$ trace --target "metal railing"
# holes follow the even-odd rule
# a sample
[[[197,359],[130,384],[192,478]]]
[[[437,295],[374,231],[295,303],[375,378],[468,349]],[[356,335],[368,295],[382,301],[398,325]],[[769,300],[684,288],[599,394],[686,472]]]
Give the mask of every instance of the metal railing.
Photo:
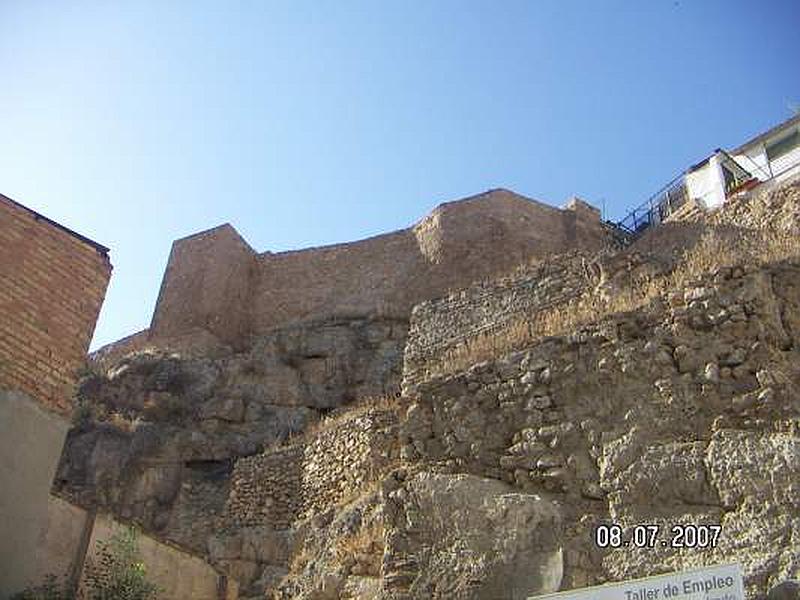
[[[686,183],[687,171],[680,174],[651,196],[642,204],[631,211],[619,222],[606,221],[605,224],[627,244],[646,229],[663,222],[690,199]],[[723,176],[723,192],[725,199],[753,182],[756,170],[764,177],[760,178],[762,183],[774,180],[789,171],[796,170],[800,173],[800,149],[793,148],[782,161],[770,160],[763,166],[756,163],[750,156],[744,155],[738,158],[744,158],[753,165],[754,170],[749,170],[724,150],[718,150]],[[777,173],[774,168],[775,163],[784,163]]]
[[[629,234],[635,235],[654,225],[661,223],[669,216],[688,201],[688,191],[686,185],[686,173],[681,173],[649,198],[642,204],[633,210],[623,219],[615,224],[619,228]]]

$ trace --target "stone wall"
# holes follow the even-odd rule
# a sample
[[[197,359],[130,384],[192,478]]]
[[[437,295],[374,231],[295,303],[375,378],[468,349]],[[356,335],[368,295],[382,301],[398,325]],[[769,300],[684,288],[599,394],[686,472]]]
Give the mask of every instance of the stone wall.
[[[206,329],[224,343],[237,347],[250,335],[260,336],[274,328],[297,322],[327,318],[360,318],[377,315],[407,318],[414,304],[509,270],[524,261],[574,249],[597,249],[604,244],[605,234],[598,211],[576,199],[565,209],[554,208],[504,190],[494,190],[471,198],[441,205],[412,228],[356,242],[290,252],[255,254],[229,224],[174,242],[149,334],[151,341],[173,336],[198,328]]]
[[[396,456],[393,434],[396,417],[393,411],[373,409],[361,414],[344,417],[342,421],[309,435],[306,440],[239,460],[235,464],[226,512],[229,525],[233,527],[268,525],[277,529],[289,528],[295,521],[335,505],[352,496]]]
[[[279,529],[284,529],[290,526],[302,510],[302,476],[304,449],[302,445],[296,444],[291,446],[270,451],[254,456],[237,460],[234,467],[231,488],[226,506],[226,519],[233,527],[267,524]]]
[[[106,249],[72,232],[5,197],[0,195],[0,339],[0,388],[13,389],[25,392],[49,410],[65,414],[71,410],[72,388],[76,378],[76,371],[83,365],[112,269]]]
[[[330,428],[321,431],[305,444],[303,470],[303,517],[312,515],[353,496],[367,484],[376,480],[379,473],[396,455],[394,432],[397,419],[394,411],[374,409],[357,416],[346,415],[343,421]]]
[[[246,334],[249,327],[249,307],[255,258],[255,253],[231,226],[227,224],[175,241],[173,245],[152,320],[150,331],[161,337],[172,337],[197,328],[205,329],[227,343],[238,341]]]
[[[582,294],[590,283],[595,282],[598,275],[594,261],[597,253],[572,252],[554,261],[522,269],[515,275],[476,284],[444,297],[423,302],[415,306],[411,316],[408,341],[404,357],[404,379],[411,381],[442,369],[447,352],[469,344],[476,336],[501,331],[517,320],[529,320],[537,311],[564,303]]]
[[[568,525],[564,533],[564,589],[720,562],[742,562],[750,594],[762,593],[777,582],[796,576],[797,505],[793,495],[800,472],[800,407],[796,403],[800,340],[800,264],[778,263],[768,267],[722,268],[636,312],[611,316],[568,335],[546,338],[514,353],[475,365],[464,372],[417,382],[405,390],[407,420],[401,427],[401,457],[436,470],[500,479],[523,491],[556,500]],[[723,528],[717,547],[702,549],[657,548],[602,550],[593,543],[593,527],[609,520],[628,527],[647,522],[660,525],[662,533],[679,522],[719,525]],[[398,541],[413,564],[416,544],[414,537]]]

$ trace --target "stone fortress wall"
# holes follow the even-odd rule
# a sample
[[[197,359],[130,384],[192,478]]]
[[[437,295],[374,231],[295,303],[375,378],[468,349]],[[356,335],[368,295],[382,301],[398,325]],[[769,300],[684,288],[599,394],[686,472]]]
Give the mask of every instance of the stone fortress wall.
[[[448,565],[474,564],[460,553],[475,531],[493,532],[501,523],[488,496],[538,502],[564,522],[563,531],[547,521],[540,530],[557,531],[553,591],[694,566],[707,561],[743,563],[749,591],[763,591],[796,573],[797,505],[793,492],[798,474],[796,367],[800,323],[797,288],[800,273],[795,262],[716,268],[661,294],[654,302],[631,311],[616,311],[561,333],[538,338],[449,372],[437,372],[436,361],[485,332],[503,332],[517,321],[589,290],[614,295],[615,286],[639,284],[639,274],[669,272],[669,264],[643,237],[621,253],[596,252],[604,241],[598,218],[596,244],[563,248],[552,240],[548,248],[563,255],[538,265],[533,251],[515,262],[528,264],[510,276],[474,284],[461,291],[415,305],[406,339],[403,393],[392,411],[356,409],[276,448],[235,459],[218,534],[209,534],[209,560],[250,592],[274,585],[305,552],[316,528],[335,527],[368,513],[349,498],[370,496],[371,472],[393,473],[379,484],[385,495],[380,576],[385,597],[430,598],[428,585],[436,577],[454,585],[462,575],[472,584],[480,579]],[[723,526],[720,545],[703,553],[672,548],[602,551],[590,543],[593,526],[610,518],[627,526],[653,520],[665,530],[681,521]],[[232,337],[279,330],[270,320],[309,329],[302,319],[317,319],[314,294],[309,292],[309,313],[288,305],[260,322],[251,296],[238,294],[234,278],[207,297],[197,296],[198,306],[212,306],[221,299],[250,308],[230,321]],[[328,281],[329,304],[341,317],[388,310],[363,288],[357,308],[336,285],[339,270],[316,271],[317,283],[297,270],[301,290]],[[448,261],[446,230],[430,216],[412,229],[420,252],[431,259],[429,273]],[[178,337],[204,331],[224,339],[225,323],[211,318],[186,321],[163,335]],[[462,505],[468,499],[489,510],[486,524],[436,510],[454,496]],[[694,225],[657,229],[685,249],[697,242]],[[500,532],[496,545],[526,558],[530,549],[512,550],[519,539],[538,539],[531,527],[517,538]],[[333,536],[320,535],[320,552],[303,577],[322,571]],[[787,202],[787,212],[767,201],[764,211],[771,223],[784,212],[796,222],[796,202]],[[243,248],[232,229],[211,230],[230,241],[233,256]],[[229,274],[208,251],[206,273]],[[479,260],[459,265],[459,278],[483,268]],[[384,237],[393,245],[404,232],[364,241],[371,248]],[[185,281],[200,290],[209,282],[199,276]],[[308,348],[300,354],[316,362],[322,353]],[[503,247],[513,247],[514,235],[501,233]],[[245,270],[257,279],[259,257]],[[353,248],[337,246],[322,251],[345,252]],[[286,298],[296,292],[286,279]],[[295,260],[313,250],[287,254]],[[530,516],[515,503],[520,519]],[[769,543],[756,542],[765,532]]]
[[[598,254],[578,251],[562,256],[560,260],[521,270],[517,274],[500,279],[477,283],[463,290],[438,298],[422,302],[413,308],[410,321],[408,342],[405,349],[403,375],[406,382],[414,381],[442,368],[448,352],[466,346],[480,335],[496,333],[510,326],[516,321],[530,319],[537,311],[565,303],[579,296],[599,277],[593,260]]]
[[[507,353],[453,374],[404,378],[403,408],[406,419],[400,427],[400,455],[441,470],[502,480],[525,492],[545,493],[560,499],[568,521],[578,524],[565,534],[564,589],[597,583],[593,574],[605,569],[616,579],[639,577],[663,570],[697,568],[705,561],[742,563],[748,586],[763,588],[792,575],[793,544],[760,546],[756,538],[778,540],[781,526],[797,535],[796,526],[783,525],[796,516],[797,505],[790,492],[800,472],[796,418],[789,417],[796,392],[791,383],[800,333],[797,263],[782,262],[763,268],[722,268],[642,312],[613,314],[569,334],[532,341],[519,351]],[[610,515],[620,524],[655,522],[664,530],[682,521],[720,525],[723,533],[716,549],[693,553],[674,548],[603,553],[588,546],[592,528]],[[419,531],[406,531],[402,517],[393,525],[403,542],[399,560],[407,564],[424,551]],[[409,348],[421,336],[409,336]]]
[[[598,210],[575,198],[563,209],[554,208],[500,188],[462,200],[442,204],[413,227],[356,242],[281,253],[256,253],[228,223],[174,242],[150,328],[105,350],[116,355],[151,343],[157,345],[176,339],[188,345],[203,335],[238,348],[250,338],[289,324],[329,318],[347,318],[371,316],[408,316],[415,304],[510,270],[522,262],[574,249],[594,250],[605,244],[606,234]]]

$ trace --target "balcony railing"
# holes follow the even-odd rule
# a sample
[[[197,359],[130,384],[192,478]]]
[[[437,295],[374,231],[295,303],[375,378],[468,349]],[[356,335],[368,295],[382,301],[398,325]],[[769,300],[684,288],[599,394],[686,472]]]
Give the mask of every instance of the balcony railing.
[[[689,197],[686,185],[686,175],[682,173],[659,190],[638,207],[633,210],[623,219],[616,223],[617,227],[630,234],[639,234],[649,227],[663,222],[671,214],[687,202]]]

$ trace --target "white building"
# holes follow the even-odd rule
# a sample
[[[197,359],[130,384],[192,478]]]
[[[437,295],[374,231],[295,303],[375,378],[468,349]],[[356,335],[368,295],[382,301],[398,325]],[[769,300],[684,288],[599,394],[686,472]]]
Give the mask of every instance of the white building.
[[[761,181],[766,181],[771,179],[784,180],[796,174],[800,169],[800,112],[796,116],[745,143],[730,153],[735,160]]]
[[[666,220],[680,209],[695,207],[706,210],[714,210],[739,191],[751,189],[767,182],[772,184],[790,179],[800,174],[800,113],[790,119],[751,139],[732,151],[717,150],[704,160],[690,167],[616,225],[633,234]]]
[[[719,206],[729,197],[743,187],[750,188],[768,180],[783,181],[800,172],[800,113],[792,118],[753,138],[730,152],[717,151],[708,159],[709,163],[707,168],[687,174],[690,198],[697,199],[703,208],[710,209]]]

